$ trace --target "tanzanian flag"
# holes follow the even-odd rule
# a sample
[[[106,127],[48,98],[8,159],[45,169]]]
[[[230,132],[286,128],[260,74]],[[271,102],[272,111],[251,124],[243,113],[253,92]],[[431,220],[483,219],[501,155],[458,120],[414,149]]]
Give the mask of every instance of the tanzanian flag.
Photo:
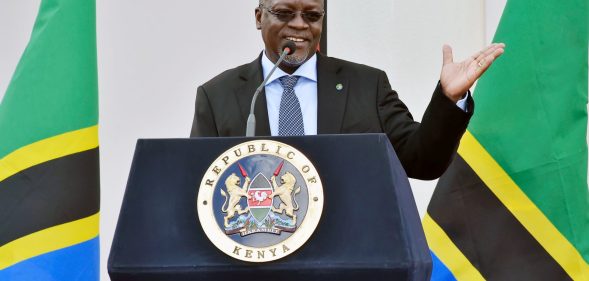
[[[29,41],[0,105],[0,280],[98,280],[99,250],[98,236],[99,222],[98,101],[95,13],[95,0],[43,0]]]
[[[460,144],[457,157],[438,183],[424,220],[424,228],[434,261],[433,280],[589,280],[589,199],[587,181],[587,143],[588,39],[587,0],[558,1],[508,0],[499,25],[494,42],[506,42],[506,52],[489,70],[479,82],[475,90],[476,111],[468,129]]]

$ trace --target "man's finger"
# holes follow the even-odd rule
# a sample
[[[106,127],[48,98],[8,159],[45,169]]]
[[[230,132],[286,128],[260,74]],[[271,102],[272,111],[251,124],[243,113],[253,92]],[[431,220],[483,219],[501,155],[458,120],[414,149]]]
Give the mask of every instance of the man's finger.
[[[495,57],[491,55],[487,55],[489,56],[484,57],[481,62],[482,67],[479,68],[483,71],[481,72],[483,72],[487,70],[493,62],[495,58]]]
[[[482,50],[473,55],[473,58],[475,62],[481,60],[488,55],[493,52],[496,47],[495,44],[491,44]]]
[[[475,64],[476,70],[476,75],[477,75],[476,79],[477,79],[489,68],[496,58],[503,54],[504,50],[502,47],[498,47],[490,54],[477,61],[473,61],[474,66]]]
[[[485,55],[485,53],[494,47],[493,44],[492,44],[479,51],[471,56],[471,59],[476,60],[474,61],[482,59]]]
[[[489,64],[502,54],[504,53],[504,50],[502,46],[497,46],[486,52],[485,53],[481,58],[475,61],[479,67],[486,66],[488,67]]]
[[[501,47],[497,47],[489,56],[492,56],[493,58],[493,60],[497,58],[503,54],[504,52],[504,46],[499,46]]]
[[[443,46],[442,52],[443,50],[443,65],[445,65],[453,62],[453,58],[452,49],[449,45],[445,44]]]
[[[475,60],[481,56],[488,47],[484,49],[479,51],[471,56],[470,59],[474,61]]]
[[[475,57],[475,61],[480,61],[486,57],[494,54],[498,51],[496,50],[501,50],[501,53],[503,53],[503,48],[506,46],[502,43],[494,43],[496,44],[492,44],[482,51],[481,51],[477,57]]]
[[[494,55],[496,57],[494,54],[499,50],[503,50],[503,49],[505,45],[501,43],[502,44],[493,44],[493,47],[486,51],[484,55],[485,57],[490,55]]]
[[[486,57],[490,55],[497,49],[497,45],[496,44],[492,44],[491,46],[484,51],[481,55],[481,59]]]

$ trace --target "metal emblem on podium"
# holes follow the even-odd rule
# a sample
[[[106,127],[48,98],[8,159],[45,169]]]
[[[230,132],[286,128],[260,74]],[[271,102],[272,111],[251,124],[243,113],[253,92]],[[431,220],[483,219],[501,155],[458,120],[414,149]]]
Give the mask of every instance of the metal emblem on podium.
[[[224,152],[213,162],[203,178],[198,193],[197,204],[198,216],[202,227],[207,236],[216,247],[231,257],[250,262],[266,262],[283,258],[301,247],[310,237],[319,223],[323,207],[323,191],[321,181],[315,167],[304,154],[287,144],[268,140],[256,140],[240,144]]]

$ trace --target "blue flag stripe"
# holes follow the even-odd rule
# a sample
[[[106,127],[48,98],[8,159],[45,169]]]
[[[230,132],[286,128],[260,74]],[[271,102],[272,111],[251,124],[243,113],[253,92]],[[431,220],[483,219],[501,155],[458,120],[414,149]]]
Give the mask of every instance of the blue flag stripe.
[[[99,236],[85,242],[55,251],[26,260],[0,271],[0,280],[24,280],[47,281],[99,281]]]
[[[436,255],[431,251],[430,252],[432,257],[433,267],[431,278],[432,281],[456,281],[456,279],[450,271]]]

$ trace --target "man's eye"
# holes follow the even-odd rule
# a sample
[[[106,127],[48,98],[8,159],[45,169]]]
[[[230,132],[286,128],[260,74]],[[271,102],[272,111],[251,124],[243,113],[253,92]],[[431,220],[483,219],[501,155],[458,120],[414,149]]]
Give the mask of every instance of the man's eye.
[[[322,16],[322,14],[317,12],[306,12],[302,15],[308,20],[314,22],[320,20]]]
[[[288,10],[275,10],[274,13],[278,15],[291,15],[295,14],[295,12]]]

